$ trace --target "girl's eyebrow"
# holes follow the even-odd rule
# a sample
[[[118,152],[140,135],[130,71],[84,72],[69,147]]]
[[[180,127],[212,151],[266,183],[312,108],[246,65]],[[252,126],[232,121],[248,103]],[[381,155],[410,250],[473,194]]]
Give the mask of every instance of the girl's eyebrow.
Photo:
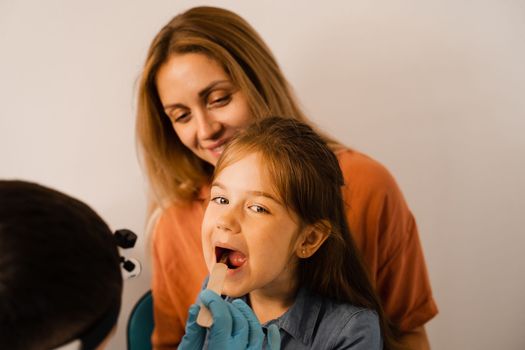
[[[281,205],[282,205],[281,201],[280,201],[272,195],[266,192],[262,191],[246,191],[246,193],[247,193],[254,196],[260,196],[268,198]],[[218,187],[224,190],[226,190],[226,187],[222,184],[219,182],[216,181],[212,183],[211,187]]]
[[[248,193],[255,196],[260,196],[268,198],[279,204],[281,204],[281,202],[276,198],[270,194],[266,192],[262,191],[247,191],[247,193]]]

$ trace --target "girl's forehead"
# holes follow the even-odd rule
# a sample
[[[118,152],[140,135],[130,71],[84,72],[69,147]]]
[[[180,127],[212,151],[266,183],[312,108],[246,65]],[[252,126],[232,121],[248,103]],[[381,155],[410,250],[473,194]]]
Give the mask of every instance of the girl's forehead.
[[[238,154],[234,157],[226,159],[219,166],[214,177],[214,182],[218,182],[227,187],[233,187],[249,191],[259,191],[270,192],[277,196],[276,185],[274,179],[269,170],[268,166],[258,152],[247,152],[242,154]]]
[[[228,154],[215,171],[214,177],[215,179],[226,176],[230,177],[233,175],[257,175],[257,177],[267,177],[268,172],[266,171],[263,160],[259,153],[255,151],[247,151],[245,152],[232,152]]]
[[[248,151],[241,153],[237,153],[230,157],[225,158],[221,163],[214,176],[214,182],[218,181],[222,184],[229,184],[239,188],[243,187],[247,190],[251,188],[253,190],[264,190],[264,192],[271,193],[273,197],[278,198],[280,202],[284,203],[283,198],[283,194],[280,189],[282,187],[278,182],[277,178],[272,170],[272,167],[260,151]]]
[[[214,174],[214,179],[221,175],[220,174],[224,172],[228,169],[232,167],[238,166],[238,163],[247,163],[244,161],[248,158],[252,158],[251,159],[252,166],[256,166],[258,168],[262,168],[263,163],[262,158],[258,150],[251,150],[242,145],[236,144],[227,149],[218,163],[218,165],[215,169]]]

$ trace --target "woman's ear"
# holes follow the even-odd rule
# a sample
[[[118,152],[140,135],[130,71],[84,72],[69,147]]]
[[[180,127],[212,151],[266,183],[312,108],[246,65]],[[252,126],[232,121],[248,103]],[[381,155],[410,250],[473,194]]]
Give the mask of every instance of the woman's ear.
[[[303,230],[296,249],[296,255],[300,258],[308,258],[312,256],[321,246],[328,237],[331,231],[331,224],[326,220],[322,220],[314,224],[306,226]]]

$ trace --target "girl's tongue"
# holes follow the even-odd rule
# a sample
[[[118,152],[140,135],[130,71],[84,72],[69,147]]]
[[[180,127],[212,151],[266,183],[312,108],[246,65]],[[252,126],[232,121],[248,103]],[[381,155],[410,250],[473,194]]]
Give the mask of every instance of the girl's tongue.
[[[246,256],[242,253],[238,251],[232,251],[229,255],[228,260],[230,265],[235,268],[242,266],[245,262],[246,260]]]

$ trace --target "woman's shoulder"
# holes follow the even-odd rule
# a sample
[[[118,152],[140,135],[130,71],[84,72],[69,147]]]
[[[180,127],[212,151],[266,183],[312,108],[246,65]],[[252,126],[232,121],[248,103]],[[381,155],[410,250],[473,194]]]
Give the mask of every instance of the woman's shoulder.
[[[383,181],[392,179],[392,176],[387,168],[381,163],[370,156],[356,150],[347,148],[339,151],[336,154],[342,171],[345,176],[350,174],[355,175],[360,175],[368,177],[373,177],[379,180],[383,180]]]
[[[180,236],[189,237],[194,236],[196,232],[200,232],[200,228],[202,221],[204,210],[204,205],[202,201],[172,201],[157,208],[150,216],[148,225],[149,227],[147,231],[149,236],[153,237],[153,241],[160,244],[165,239],[173,240]]]
[[[189,223],[195,215],[199,212],[198,207],[194,205],[190,202],[170,202],[170,203],[161,207],[157,209],[159,211],[157,215],[157,227],[174,226],[183,225]]]
[[[169,216],[190,211],[194,211],[196,207],[200,206],[209,199],[209,195],[211,186],[209,183],[204,183],[194,190],[192,196],[188,198],[175,196],[175,195],[156,198],[153,200],[151,204],[155,211],[160,210],[164,216]]]
[[[386,167],[378,161],[367,155],[358,151],[351,149],[345,149],[336,153],[344,178],[345,184],[355,191],[357,190],[369,192],[382,193],[399,194],[399,189],[396,181],[392,175]]]
[[[191,199],[174,199],[166,200],[157,206],[157,210],[160,210],[159,221],[177,221],[186,222],[196,216],[197,216],[200,221],[202,215],[204,206],[208,199],[210,186],[208,185],[203,185],[197,192],[195,198]]]

